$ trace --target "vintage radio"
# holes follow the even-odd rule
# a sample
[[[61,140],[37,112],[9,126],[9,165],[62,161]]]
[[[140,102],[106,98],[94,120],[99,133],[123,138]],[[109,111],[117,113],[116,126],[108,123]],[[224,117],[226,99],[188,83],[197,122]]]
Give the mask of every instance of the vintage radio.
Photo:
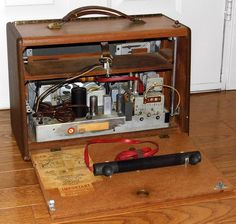
[[[200,160],[199,154],[187,136],[189,129],[190,46],[191,34],[188,27],[161,14],[129,16],[113,9],[92,6],[76,9],[60,20],[20,21],[7,24],[11,118],[12,129],[18,146],[25,160],[32,160],[50,213],[54,219],[75,215],[84,218],[115,214],[124,211],[125,206],[137,208],[173,200],[177,201],[189,197],[195,197],[212,193],[212,185],[217,179],[216,171],[204,158],[200,165],[191,166]],[[142,149],[152,149],[155,144],[155,153],[159,150],[160,157],[151,158],[147,161],[142,159],[131,162],[112,162],[123,149],[127,147],[127,143],[135,143],[128,152],[136,152],[138,157],[143,156]],[[100,174],[108,175],[126,170],[160,167],[173,164],[186,164],[174,169],[154,169],[115,175],[111,178],[94,176],[86,163],[97,163],[95,175]],[[202,180],[206,177],[206,169],[212,174],[208,182],[196,187],[196,181],[192,176]],[[81,15],[95,14],[110,15],[101,17],[81,18]],[[171,180],[188,180],[186,184],[180,181],[176,181],[174,190]],[[159,181],[150,181],[157,177]],[[88,154],[88,144],[91,148]],[[168,196],[174,194],[174,199]],[[111,163],[102,163],[109,160]],[[110,145],[101,144],[106,142]]]
[[[196,200],[205,196],[222,192],[222,188],[214,190],[213,185],[223,178],[204,157],[200,165],[194,165],[202,159],[187,135],[189,131],[190,48],[191,34],[188,27],[161,14],[129,16],[116,10],[103,7],[91,6],[74,10],[60,20],[20,21],[7,24],[11,119],[12,130],[24,160],[32,160],[50,213],[53,218],[64,218],[72,216],[84,219],[117,215],[124,213],[142,210],[147,206],[170,206],[171,202],[177,203],[189,198]],[[117,154],[126,147],[128,142],[134,144],[127,152],[135,152],[138,157],[143,157],[142,149],[154,149],[155,154],[159,150],[160,157],[150,157],[148,161],[144,159],[133,161],[102,163],[106,161],[113,161]],[[95,174],[109,176],[114,173],[149,168],[186,164],[175,168],[143,170],[115,175],[111,178],[94,176],[87,164],[93,162],[97,164],[94,168]],[[80,16],[91,14],[104,14],[109,16],[85,18]],[[230,191],[232,186],[224,179]]]
[[[7,24],[8,37],[10,94],[12,129],[24,159],[29,159],[29,152],[37,148],[55,146],[74,145],[88,137],[137,132],[140,136],[145,135],[145,131],[156,133],[166,132],[177,129],[188,134],[189,112],[190,30],[185,26],[160,14],[153,15],[125,16],[112,9],[112,17],[79,18],[79,14],[91,13],[82,8],[77,15],[70,13],[61,20],[45,21],[21,21]],[[99,13],[104,13],[103,7],[98,7]]]

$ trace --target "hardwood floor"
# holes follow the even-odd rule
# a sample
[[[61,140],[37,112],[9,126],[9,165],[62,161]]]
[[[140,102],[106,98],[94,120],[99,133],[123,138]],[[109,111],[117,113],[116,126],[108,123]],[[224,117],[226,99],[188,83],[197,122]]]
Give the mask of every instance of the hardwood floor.
[[[231,92],[213,93],[208,94],[198,95],[191,95],[191,110],[190,135],[193,140],[195,145],[201,149],[215,165],[224,175],[228,177],[233,184],[236,185],[236,92],[235,91]]]
[[[14,138],[11,134],[9,111],[0,111],[0,224],[18,224],[16,223],[28,224],[34,223],[41,224],[55,223],[49,217],[34,171],[30,162],[23,161],[16,145]],[[236,91],[202,94],[196,94],[191,96],[190,131],[190,135],[196,147],[206,154],[213,164],[236,186]],[[129,213],[113,217],[99,218],[92,221],[85,221],[82,223],[97,223],[98,219],[101,223],[109,224],[136,223],[185,224],[197,224],[204,223],[211,224],[236,223],[236,196],[221,199],[198,202],[191,202],[179,205],[172,205],[163,209],[159,209],[153,206],[148,207],[142,212]],[[75,219],[60,221],[60,223],[71,223],[75,224],[80,222]]]

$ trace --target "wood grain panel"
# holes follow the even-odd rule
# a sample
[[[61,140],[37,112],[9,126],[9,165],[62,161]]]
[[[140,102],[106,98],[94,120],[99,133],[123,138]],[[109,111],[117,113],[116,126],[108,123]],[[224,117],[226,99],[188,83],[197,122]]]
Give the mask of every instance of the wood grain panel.
[[[110,217],[101,217],[93,219],[91,218],[79,221],[78,217],[76,218],[51,220],[48,214],[42,212],[43,207],[38,207],[38,212],[37,216],[35,216],[37,224],[61,223],[80,224],[93,224],[97,223],[110,224],[121,224],[125,223],[132,224],[151,224],[155,223],[166,224],[206,224],[213,224],[232,223],[232,224],[236,222],[236,207],[235,209],[236,198],[228,198],[230,199],[217,200],[206,202],[194,203],[190,203],[186,205],[178,205],[180,206],[173,205],[169,207],[165,208],[158,208],[155,206],[148,206],[140,212],[131,212],[132,208],[127,209],[124,213]]]
[[[41,204],[33,205],[32,208],[34,215],[34,216],[36,219],[49,218],[50,216],[48,210],[48,209],[45,203],[43,203]]]
[[[234,120],[230,120],[225,122],[227,125],[235,131],[236,131],[236,116],[234,113]],[[236,110],[236,109],[234,110],[235,112]]]
[[[93,183],[93,190],[89,194],[81,195],[76,195],[72,197],[63,197],[57,188],[51,189],[45,189],[43,182],[41,186],[47,202],[50,199],[54,199],[57,208],[55,212],[51,212],[52,217],[57,218],[68,217],[77,215],[83,218],[100,216],[105,214],[110,215],[123,211],[130,207],[137,210],[141,207],[153,204],[159,206],[169,202],[175,203],[176,201],[180,202],[187,198],[196,198],[202,195],[208,196],[212,194],[216,197],[220,196],[219,192],[213,189],[218,182],[223,181],[228,186],[227,190],[232,190],[232,186],[209,162],[202,154],[202,162],[196,166],[190,166],[186,168],[183,166],[170,167],[161,169],[154,169],[137,172],[132,172],[115,175],[110,178],[105,178],[101,181]],[[190,151],[195,149],[188,136],[183,134],[173,134],[167,139],[160,139],[159,137],[145,138],[142,140],[154,141],[158,142],[160,147],[160,154],[166,154],[184,151]],[[101,162],[105,160],[112,161],[117,153],[122,149],[128,148],[126,144],[99,144],[90,146],[90,155],[94,162]],[[139,198],[136,192],[142,189],[149,191],[149,196],[145,198]],[[209,171],[206,174],[205,170]],[[96,202],[93,201],[96,197]]]
[[[236,216],[234,215],[236,211],[235,206],[236,199],[232,199],[230,200],[225,200],[224,203],[218,201],[218,202],[201,203],[197,204],[182,206],[175,207],[164,209],[147,209],[147,211],[120,215],[118,216],[103,218],[96,219],[92,221],[75,222],[71,222],[71,224],[82,223],[88,223],[121,224],[125,223],[142,224],[149,224],[153,223],[164,224],[201,224],[206,223],[211,224],[228,223],[232,223],[232,224],[236,222]]]
[[[0,172],[12,171],[23,170],[27,169],[32,168],[32,163],[30,162],[21,161],[23,160],[21,158],[18,162],[17,160],[15,161],[10,161],[6,162],[4,161],[0,161]],[[7,175],[7,173],[4,174]]]
[[[2,147],[7,146],[16,146],[16,142],[15,139],[11,134],[7,133],[0,133],[0,140]]]
[[[217,135],[219,134],[207,135],[203,135],[193,136],[190,134],[193,140],[195,145],[201,148],[206,149],[210,149],[219,147],[223,147],[227,148],[227,150],[231,148],[235,148],[236,143],[235,132],[230,133],[232,134],[225,134]]]
[[[23,186],[39,184],[33,168],[29,168],[31,169],[23,169],[16,171],[0,172],[0,181],[1,179],[0,185],[0,189],[7,188],[11,188]]]
[[[27,206],[35,204],[43,203],[44,202],[43,198],[41,194],[41,191],[38,185],[34,185],[30,186],[26,186],[11,188],[0,189],[0,209],[5,208],[9,208],[23,206]]]
[[[197,126],[193,124],[193,123],[190,124],[191,136],[210,136],[227,135],[233,135],[235,132],[229,127],[224,123],[222,122],[205,122],[203,123],[199,123],[201,124]],[[193,126],[194,125],[194,129]]]
[[[33,214],[32,209],[29,205],[28,207],[20,207],[8,209],[0,209],[0,223],[5,224],[33,224],[35,223]]]
[[[14,161],[22,161],[22,158],[19,152],[18,153],[12,152],[6,152],[8,153],[1,152],[0,155],[0,162],[5,162],[3,163]],[[5,150],[10,149],[6,147],[6,149],[4,146]]]
[[[236,108],[236,104],[235,103],[236,97],[234,91],[228,91],[227,94],[224,92],[220,92],[216,95],[215,93],[201,94],[196,94],[192,96],[191,101],[191,122],[195,123],[196,122],[202,123],[207,122],[215,122],[217,123],[222,122],[226,122],[230,124],[231,122],[236,120],[235,112]],[[198,126],[197,124],[194,126]]]
[[[31,22],[20,22],[16,25],[19,32],[24,39],[22,44],[25,46],[36,46],[53,44],[76,43],[108,41],[121,40],[125,40],[151,38],[157,38],[165,36],[167,37],[178,36],[183,36],[187,35],[186,27],[182,25],[179,27],[174,27],[174,21],[162,15],[156,15],[143,16],[146,23],[142,24],[136,24],[122,18],[116,19],[107,19],[106,17],[90,19],[83,19],[65,24],[61,30],[51,30],[47,28],[48,22],[44,22],[42,21],[35,24],[34,22],[30,23]]]
[[[47,79],[51,78],[53,74],[59,75],[60,78],[68,78],[68,74],[72,73],[71,76],[75,73],[77,73],[87,67],[94,65],[100,64],[99,60],[101,56],[97,56],[71,58],[71,59],[66,58],[62,58],[51,60],[53,59],[47,60],[36,60],[32,61],[25,65],[25,67],[29,74],[29,75],[35,76],[31,79]],[[133,72],[139,72],[157,70],[172,70],[172,64],[170,63],[160,55],[156,53],[157,54],[146,54],[124,55],[114,56],[112,63],[111,74],[119,74]],[[98,69],[95,71],[88,74],[93,75],[106,74],[106,71],[103,69]]]
[[[28,132],[26,126],[27,121],[26,118],[26,107],[24,106],[26,101],[25,90],[25,85],[24,81],[23,68],[22,54],[23,50],[21,45],[22,41],[21,36],[18,31],[14,29],[13,23],[7,23],[7,38],[8,56],[9,78],[10,102],[11,126],[17,143],[22,153],[23,158],[28,159],[28,151],[27,149],[28,145],[26,144],[27,140],[27,136]]]

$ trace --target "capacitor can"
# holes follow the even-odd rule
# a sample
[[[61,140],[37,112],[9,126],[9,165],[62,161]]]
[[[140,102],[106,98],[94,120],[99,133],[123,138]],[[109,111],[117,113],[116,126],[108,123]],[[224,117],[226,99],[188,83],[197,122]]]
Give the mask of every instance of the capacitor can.
[[[87,104],[87,99],[86,94],[87,96],[87,92],[86,88],[77,86],[79,87],[73,87],[71,91],[71,103],[73,107],[74,105],[73,110],[74,112],[76,117],[78,118],[85,117],[88,111]]]

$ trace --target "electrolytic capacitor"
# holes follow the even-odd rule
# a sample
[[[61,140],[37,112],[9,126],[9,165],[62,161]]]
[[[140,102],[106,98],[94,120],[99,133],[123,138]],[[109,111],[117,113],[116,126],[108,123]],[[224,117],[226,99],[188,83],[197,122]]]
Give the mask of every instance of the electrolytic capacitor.
[[[77,118],[85,117],[87,113],[88,110],[87,105],[87,96],[86,98],[87,93],[86,88],[77,86],[77,87],[72,88],[71,93],[71,102],[73,106],[74,104],[73,110]]]
[[[95,116],[98,115],[98,97],[94,95],[92,96],[90,96],[90,114],[91,116]]]

